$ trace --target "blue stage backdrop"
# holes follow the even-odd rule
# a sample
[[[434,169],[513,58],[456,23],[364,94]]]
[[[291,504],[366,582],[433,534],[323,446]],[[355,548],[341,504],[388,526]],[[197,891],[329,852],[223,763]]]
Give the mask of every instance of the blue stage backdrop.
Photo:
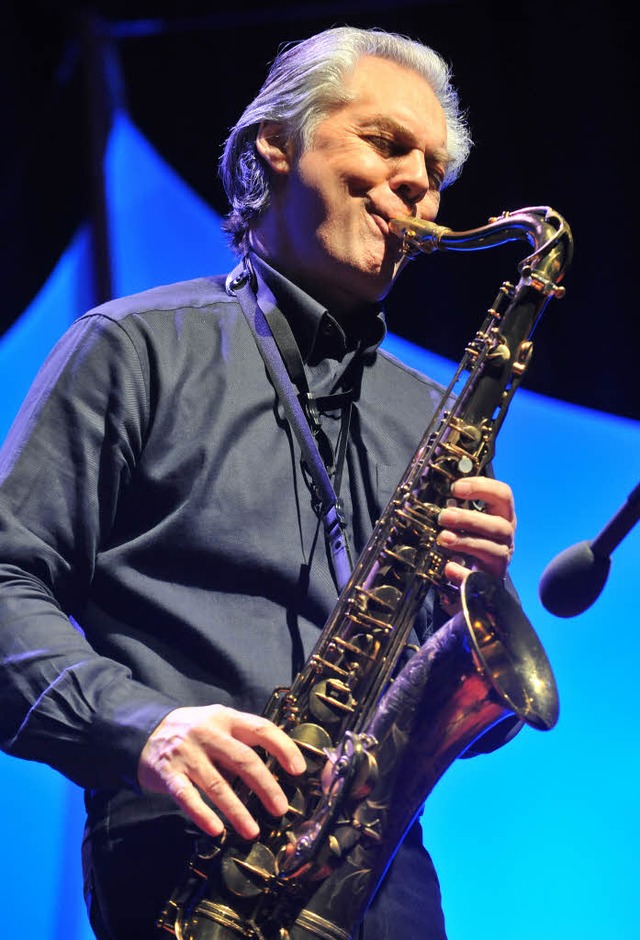
[[[512,482],[518,504],[519,536],[512,577],[553,665],[562,699],[559,724],[548,734],[525,729],[510,746],[493,755],[455,763],[429,796],[423,818],[424,835],[440,873],[450,940],[635,940],[640,934],[637,886],[640,815],[637,780],[640,772],[638,669],[640,661],[640,623],[631,588],[638,576],[640,532],[632,531],[613,554],[611,572],[602,594],[587,612],[565,621],[545,612],[537,595],[540,574],[554,554],[575,542],[594,537],[624,502],[637,483],[640,464],[640,424],[548,400],[521,389],[517,394],[499,440],[495,463],[499,476]],[[82,824],[81,791],[45,767],[0,755],[2,789],[0,885],[3,936],[34,940],[88,940],[91,936],[82,904],[79,853]],[[163,282],[227,270],[232,262],[215,214],[163,162],[124,114],[119,114],[111,136],[106,164],[113,247],[115,293],[124,294]],[[90,304],[88,232],[81,229],[37,298],[0,343],[1,388],[0,433],[3,437],[40,362],[59,334]],[[392,336],[385,342],[390,351],[414,366],[448,382],[454,366]]]

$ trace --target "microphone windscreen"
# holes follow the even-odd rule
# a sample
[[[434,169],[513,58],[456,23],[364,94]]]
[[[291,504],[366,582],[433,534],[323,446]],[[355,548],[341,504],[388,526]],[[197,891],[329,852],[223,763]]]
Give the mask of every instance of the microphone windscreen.
[[[594,554],[590,542],[584,541],[565,549],[548,564],[542,575],[539,585],[539,594],[541,602],[548,611],[560,617],[571,617],[583,612],[594,602],[601,592],[607,578],[611,561],[609,557]]]

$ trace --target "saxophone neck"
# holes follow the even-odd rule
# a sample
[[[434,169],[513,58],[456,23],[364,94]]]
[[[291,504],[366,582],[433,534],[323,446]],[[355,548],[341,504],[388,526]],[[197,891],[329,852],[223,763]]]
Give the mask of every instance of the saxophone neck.
[[[558,212],[547,206],[526,208],[503,213],[499,216],[491,218],[486,225],[464,231],[455,231],[443,225],[408,217],[389,220],[390,229],[403,240],[403,252],[412,259],[421,253],[431,254],[436,251],[472,251],[483,250],[515,240],[527,240],[534,250],[520,262],[519,269],[521,276],[533,279],[533,283],[545,294],[561,296],[565,289],[557,287],[572,259],[573,249],[573,237],[568,223]]]

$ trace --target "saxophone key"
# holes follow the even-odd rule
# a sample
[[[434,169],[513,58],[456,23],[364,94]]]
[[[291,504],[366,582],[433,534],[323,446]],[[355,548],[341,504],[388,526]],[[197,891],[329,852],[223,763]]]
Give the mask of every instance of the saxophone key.
[[[264,892],[266,884],[273,880],[276,870],[275,857],[269,848],[258,841],[252,844],[249,850],[245,855],[239,848],[233,848],[226,852],[222,861],[221,868],[222,877],[225,885],[230,892],[239,897],[255,897]]]
[[[345,715],[354,713],[357,703],[353,697],[350,688],[345,683],[330,679],[324,679],[314,685],[310,694],[310,710],[316,719],[331,725],[340,721]]]
[[[314,774],[318,773],[326,761],[326,749],[330,748],[333,743],[328,732],[319,725],[305,722],[292,729],[288,735],[299,745],[307,763],[307,773]]]

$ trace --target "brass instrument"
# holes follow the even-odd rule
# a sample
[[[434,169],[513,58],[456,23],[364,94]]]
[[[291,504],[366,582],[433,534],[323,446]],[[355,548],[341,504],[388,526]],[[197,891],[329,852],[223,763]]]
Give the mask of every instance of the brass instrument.
[[[437,542],[439,513],[449,500],[452,481],[481,473],[493,455],[496,436],[532,353],[531,332],[550,298],[564,293],[559,283],[571,259],[573,237],[564,219],[547,206],[507,213],[479,228],[461,233],[410,218],[390,222],[409,256],[437,250],[475,250],[526,238],[534,250],[519,265],[518,284],[504,283],[483,324],[469,345],[436,415],[368,541],[308,661],[289,688],[276,689],[264,714],[295,739],[308,761],[302,778],[288,777],[269,756],[267,762],[289,796],[289,810],[283,818],[269,817],[253,793],[241,784],[237,791],[261,824],[261,839],[249,844],[229,830],[218,840],[207,840],[193,858],[185,883],[175,890],[158,925],[183,940],[350,940],[398,846],[441,775],[478,737],[503,719],[516,716],[535,729],[552,729],[558,718],[558,696],[552,670],[534,629],[504,585],[482,572],[471,572],[460,592],[458,611],[400,668],[413,622],[429,588],[435,586],[446,605],[452,602],[444,571],[449,555]],[[461,391],[453,393],[461,376],[466,376]]]

